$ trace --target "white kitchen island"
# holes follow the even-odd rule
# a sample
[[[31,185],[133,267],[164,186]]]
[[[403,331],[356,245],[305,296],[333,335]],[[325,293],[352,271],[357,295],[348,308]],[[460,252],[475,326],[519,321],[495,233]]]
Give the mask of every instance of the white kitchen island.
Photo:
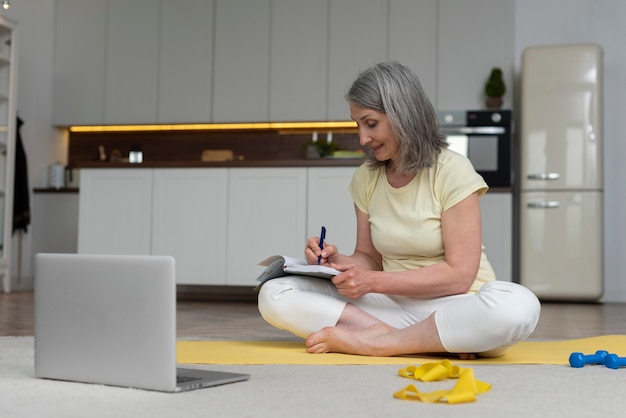
[[[173,255],[177,261],[177,284],[185,285],[255,286],[255,279],[262,270],[256,263],[271,255],[280,254],[301,257],[307,237],[319,235],[322,224],[327,228],[327,242],[337,245],[343,253],[351,253],[355,246],[356,226],[354,209],[347,188],[358,163],[347,166],[175,168],[82,168],[80,177],[79,222],[78,252],[83,253]],[[481,200],[483,215],[483,238],[488,256],[500,280],[510,281],[512,269],[511,191],[496,191],[488,192]]]

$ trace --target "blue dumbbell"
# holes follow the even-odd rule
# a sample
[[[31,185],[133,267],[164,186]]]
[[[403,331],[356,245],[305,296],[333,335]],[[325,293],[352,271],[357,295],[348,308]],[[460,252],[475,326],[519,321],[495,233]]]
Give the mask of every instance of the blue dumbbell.
[[[569,361],[571,367],[577,368],[581,368],[589,364],[603,364],[606,357],[610,354],[604,350],[598,350],[595,354],[587,355],[582,354],[584,353],[574,352],[570,354]]]
[[[626,366],[626,357],[619,357],[618,355],[614,354],[609,354],[605,359],[604,363],[608,368],[615,369]]]

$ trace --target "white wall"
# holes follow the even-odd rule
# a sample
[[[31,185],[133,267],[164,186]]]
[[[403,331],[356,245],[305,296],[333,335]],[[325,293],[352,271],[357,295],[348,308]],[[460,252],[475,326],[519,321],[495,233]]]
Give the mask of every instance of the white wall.
[[[626,34],[626,3],[622,0],[516,0],[515,52],[517,76],[519,72],[521,52],[529,45],[586,42],[600,43],[605,52],[605,252],[606,301],[626,301],[626,223],[621,220],[626,212],[626,194],[623,189],[626,182],[626,165],[622,161],[626,154],[626,127],[620,125],[626,111],[626,50],[622,47]],[[54,161],[66,162],[66,143],[60,132],[52,128],[52,71],[54,20],[54,0],[14,0],[10,10],[0,12],[18,23],[19,72],[18,83],[18,111],[25,123],[21,130],[28,161],[31,188],[47,186],[47,166]],[[23,276],[32,277],[32,230],[28,231],[22,243]],[[17,247],[12,258],[17,259]]]
[[[515,49],[516,63],[516,73],[519,78],[522,51],[527,47],[533,45],[581,43],[590,42],[597,43],[603,48],[605,73],[604,84],[604,174],[605,208],[604,216],[605,226],[604,250],[605,254],[605,301],[626,302],[626,224],[623,220],[626,213],[626,165],[624,161],[626,154],[626,50],[623,45],[626,38],[626,3],[622,0],[517,0],[515,13],[516,19]]]
[[[30,189],[47,186],[47,166],[54,161],[66,162],[66,145],[62,134],[52,127],[52,81],[54,6],[54,1],[46,0],[13,0],[9,11],[2,10],[1,14],[17,22],[17,44],[18,52],[17,73],[17,105],[18,113],[24,124],[21,129],[22,138],[27,158]],[[32,265],[32,242],[33,230],[29,228],[28,233],[23,236],[21,247],[21,270],[18,269],[19,249],[20,240],[14,234],[12,253],[13,262],[11,269],[14,289],[29,287],[33,276]],[[34,209],[33,204],[33,197],[31,192],[31,213]],[[17,276],[18,270],[24,278],[20,281]]]

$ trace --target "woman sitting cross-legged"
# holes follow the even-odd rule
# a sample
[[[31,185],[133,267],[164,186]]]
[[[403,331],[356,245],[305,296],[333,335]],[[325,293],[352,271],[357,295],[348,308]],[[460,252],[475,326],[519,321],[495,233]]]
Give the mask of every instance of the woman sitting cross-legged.
[[[525,339],[533,332],[540,316],[540,303],[532,292],[518,284],[497,280],[482,248],[480,198],[489,188],[467,158],[449,150],[439,130],[436,115],[416,76],[406,67],[396,62],[383,62],[360,73],[346,95],[352,118],[358,125],[360,143],[371,150],[369,160],[356,170],[349,188],[355,207],[357,227],[356,247],[352,255],[343,255],[334,244],[320,247],[318,236],[308,239],[305,255],[309,264],[316,264],[320,255],[323,264],[341,271],[332,281],[304,276],[287,276],[267,281],[259,290],[258,307],[264,319],[275,327],[287,330],[305,339],[307,350],[312,353],[334,352],[378,356],[429,353],[454,353],[465,359],[480,356],[500,356],[510,346]]]

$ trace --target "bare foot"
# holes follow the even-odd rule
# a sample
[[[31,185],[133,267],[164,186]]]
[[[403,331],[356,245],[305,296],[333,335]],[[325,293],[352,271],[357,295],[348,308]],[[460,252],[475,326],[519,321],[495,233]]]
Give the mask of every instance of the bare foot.
[[[363,330],[357,331],[348,330],[341,327],[327,327],[315,332],[308,336],[305,342],[308,353],[326,353],[330,352],[362,355],[371,356],[389,356],[397,354],[394,350],[394,346],[392,334],[395,329],[385,324],[375,324]]]
[[[397,329],[383,323],[378,323],[362,329],[351,329],[344,326],[326,327],[309,335],[305,341],[308,353],[340,353],[383,357],[399,355],[412,355],[422,353],[441,353],[445,351],[437,332],[432,316],[423,322],[401,329]],[[476,358],[476,353],[456,353],[461,360],[470,360]]]
[[[474,353],[457,353],[458,357],[459,355],[460,360],[473,360],[477,358],[477,355]]]

